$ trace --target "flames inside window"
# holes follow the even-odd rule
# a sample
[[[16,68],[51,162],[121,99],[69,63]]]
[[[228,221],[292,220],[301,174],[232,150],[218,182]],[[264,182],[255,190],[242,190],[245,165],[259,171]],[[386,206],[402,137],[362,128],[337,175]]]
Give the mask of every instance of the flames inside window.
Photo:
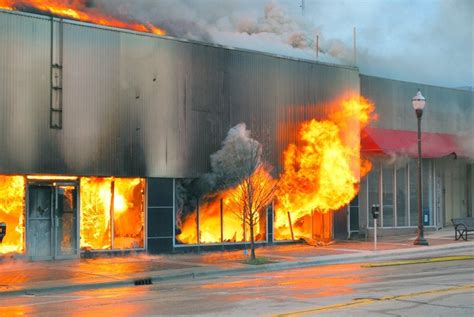
[[[80,208],[81,212],[80,219],[81,248],[86,249],[102,250],[107,249],[132,249],[144,247],[144,180],[139,178],[108,178],[90,177],[88,178],[81,178],[80,187]]]
[[[295,240],[303,238],[309,238],[321,241],[327,241],[331,240],[332,232],[332,213],[322,213],[315,211],[304,214],[299,214],[290,212],[286,212],[281,208],[275,208],[274,225],[274,236],[275,240]]]
[[[25,243],[24,238],[24,233],[25,227],[24,222],[25,198],[25,180],[23,176],[12,176],[0,175],[0,223],[5,223],[6,227],[6,234],[1,244],[0,242],[0,254],[15,252],[20,253],[24,252]]]
[[[184,244],[228,243],[250,241],[250,232],[249,225],[245,224],[242,213],[231,201],[233,193],[236,189],[232,188],[221,192],[205,196],[199,199],[199,200],[188,193],[193,192],[184,188],[189,180],[178,180],[177,185],[176,243]],[[254,229],[255,237],[255,241],[262,241],[266,240],[266,210],[262,210],[259,217],[256,217],[256,225]]]

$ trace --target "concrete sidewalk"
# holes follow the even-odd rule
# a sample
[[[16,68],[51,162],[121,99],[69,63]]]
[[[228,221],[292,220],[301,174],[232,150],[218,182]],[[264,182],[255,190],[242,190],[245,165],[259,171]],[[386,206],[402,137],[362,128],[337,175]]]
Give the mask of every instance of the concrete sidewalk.
[[[46,292],[90,289],[152,283],[169,280],[228,275],[246,272],[268,271],[328,264],[398,259],[410,257],[428,257],[448,251],[459,252],[459,254],[468,255],[474,254],[474,241],[454,241],[452,229],[434,232],[427,235],[430,246],[413,246],[413,236],[384,237],[378,244],[377,251],[373,251],[373,241],[337,241],[331,245],[315,247],[302,244],[264,246],[257,249],[257,256],[267,258],[273,263],[262,265],[253,265],[243,264],[246,257],[243,251],[225,251],[185,254],[162,255],[156,256],[142,254],[130,255],[126,257],[101,257],[103,258],[37,262],[15,261],[0,262],[0,296],[8,296]]]

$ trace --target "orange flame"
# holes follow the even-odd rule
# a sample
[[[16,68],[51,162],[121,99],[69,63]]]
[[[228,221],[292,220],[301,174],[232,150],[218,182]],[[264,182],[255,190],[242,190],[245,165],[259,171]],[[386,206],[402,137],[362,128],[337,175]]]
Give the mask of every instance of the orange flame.
[[[242,186],[240,184],[232,188],[227,189],[218,193],[214,196],[208,198],[203,202],[199,204],[200,226],[200,243],[238,242],[250,240],[250,232],[249,225],[244,222],[243,213],[242,199],[244,195]],[[180,242],[188,244],[197,243],[197,210],[194,210],[184,221],[181,227],[181,233],[176,237]],[[258,190],[259,197],[267,197],[265,190],[270,190],[272,184],[266,185],[264,182],[272,181],[271,175],[262,167],[258,167],[251,177],[256,186],[262,185]],[[262,209],[254,218],[256,222],[254,229],[255,241],[265,240],[266,226],[265,212]],[[221,240],[221,200],[222,202],[222,211],[223,231]],[[271,201],[259,202],[263,206],[268,205]]]
[[[364,98],[357,96],[352,96],[335,102],[331,107],[333,113],[328,120],[323,121],[311,120],[303,123],[299,132],[300,145],[290,144],[284,154],[284,171],[281,176],[279,189],[277,195],[276,214],[275,218],[276,236],[281,239],[287,239],[291,238],[288,218],[291,217],[295,237],[304,236],[310,236],[309,231],[310,226],[314,231],[315,213],[323,222],[324,214],[338,210],[349,203],[358,193],[359,179],[367,174],[370,170],[372,164],[360,157],[360,140],[358,131],[367,125],[371,119],[375,118],[374,111],[374,105]]]
[[[66,1],[62,0],[0,0],[0,9],[26,11],[33,9],[41,11],[55,16],[77,20],[107,26],[134,30],[136,31],[156,34],[161,36],[166,35],[166,31],[150,23],[143,24],[136,22],[130,22],[121,20],[115,17],[109,16],[95,8],[91,8],[87,6],[84,0],[70,0]]]
[[[113,198],[114,249],[143,247],[144,219],[143,193],[144,187],[144,180],[139,178],[134,178],[130,179],[124,178],[105,178],[91,177],[89,178],[81,178],[81,193],[80,197],[81,207],[81,224],[80,228],[81,240],[81,248],[100,249],[110,249],[112,245],[111,211],[112,194]]]
[[[2,243],[0,243],[0,254],[12,252],[23,252],[25,244],[24,237],[25,223],[24,225],[25,195],[25,178],[22,176],[12,176],[0,175],[0,222],[6,223],[7,231]]]
[[[304,237],[330,239],[331,234],[332,212],[338,210],[349,203],[358,193],[360,178],[366,175],[371,169],[371,162],[360,158],[360,140],[359,131],[375,118],[374,105],[363,97],[352,95],[336,101],[330,105],[332,112],[328,120],[322,121],[312,120],[305,122],[301,125],[299,136],[299,144],[290,144],[284,154],[283,166],[284,170],[280,178],[276,199],[275,214],[275,239],[292,239],[292,233],[295,238]],[[243,219],[231,210],[239,210],[237,205],[242,189],[238,186],[221,191],[199,205],[200,243],[214,243],[221,242],[221,199],[223,203],[223,242],[236,242],[248,240],[248,227],[244,235]],[[183,243],[198,243],[196,209],[185,218],[177,239]],[[262,226],[256,225],[256,235],[264,239],[265,230]],[[260,178],[266,177],[264,169],[255,173],[255,177]]]

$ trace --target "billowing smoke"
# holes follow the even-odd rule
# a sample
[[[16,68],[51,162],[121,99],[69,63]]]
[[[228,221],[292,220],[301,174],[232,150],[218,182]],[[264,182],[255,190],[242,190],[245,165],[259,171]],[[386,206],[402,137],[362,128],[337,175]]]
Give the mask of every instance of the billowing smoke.
[[[222,147],[210,156],[211,167],[211,171],[195,179],[185,179],[177,181],[176,191],[177,221],[176,225],[178,235],[182,217],[195,211],[199,201],[208,200],[213,200],[216,193],[224,189],[236,186],[241,182],[243,176],[253,174],[258,165],[262,162],[262,146],[258,141],[252,138],[250,130],[247,130],[245,123],[239,123],[228,131],[227,135],[222,143]]]
[[[436,0],[417,3],[415,7],[411,1],[381,1],[375,0],[344,2],[321,0],[306,1],[305,12],[301,9],[299,0],[240,0],[236,1],[208,0],[88,0],[106,11],[135,20],[152,22],[166,29],[168,35],[301,58],[316,59],[316,36],[319,35],[319,61],[350,65],[354,62],[352,28],[357,27],[357,65],[365,74],[396,79],[453,87],[474,88],[474,66],[473,62],[474,22],[472,16],[474,2],[470,0]]]
[[[356,64],[364,74],[401,80],[461,88],[471,90],[474,86],[474,30],[474,21],[472,17],[474,2],[470,0],[446,0],[418,1],[415,7],[409,0],[393,1],[368,0],[364,1],[337,1],[317,0],[307,1],[303,12],[300,0],[134,0],[51,0],[78,8],[85,12],[99,12],[105,16],[124,21],[141,23],[143,28],[157,34],[150,25],[166,30],[167,35],[300,58],[316,60],[316,37],[319,38],[318,61],[347,65]],[[26,11],[35,12],[30,3],[42,3],[36,0],[15,0],[16,7],[24,3]],[[354,56],[352,27],[357,27],[357,52]]]
[[[211,164],[211,173],[206,176],[215,184],[216,189],[219,189],[236,185],[241,181],[243,175],[248,175],[252,174],[257,166],[261,162],[262,146],[258,141],[250,137],[250,131],[246,129],[245,123],[240,123],[230,129],[222,144],[222,148],[210,156]]]
[[[321,27],[315,26],[299,14],[293,14],[277,1],[268,0],[256,1],[220,1],[214,0],[202,1],[168,0],[161,1],[145,0],[131,2],[126,0],[95,0],[94,5],[116,16],[121,16],[132,20],[149,21],[165,29],[168,35],[176,37],[215,43],[223,45],[303,58],[314,59],[316,54],[316,35],[320,35],[319,60],[334,63],[350,63],[353,56],[349,47],[338,40],[330,39],[326,41],[321,33]]]
[[[460,151],[462,156],[471,160],[472,161],[474,161],[474,129],[469,130],[471,131],[467,131],[458,136],[457,140]]]

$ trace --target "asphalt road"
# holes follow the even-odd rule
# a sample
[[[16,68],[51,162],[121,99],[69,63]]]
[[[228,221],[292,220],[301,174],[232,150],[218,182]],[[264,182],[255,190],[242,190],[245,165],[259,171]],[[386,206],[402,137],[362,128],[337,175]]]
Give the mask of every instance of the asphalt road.
[[[242,316],[428,316],[474,316],[474,260],[444,262],[380,267],[361,267],[361,264],[346,264],[322,266],[309,268],[222,277],[214,279],[201,279],[173,282],[144,286],[53,294],[34,294],[0,299],[0,316],[21,315],[44,316],[128,316],[179,315]]]

